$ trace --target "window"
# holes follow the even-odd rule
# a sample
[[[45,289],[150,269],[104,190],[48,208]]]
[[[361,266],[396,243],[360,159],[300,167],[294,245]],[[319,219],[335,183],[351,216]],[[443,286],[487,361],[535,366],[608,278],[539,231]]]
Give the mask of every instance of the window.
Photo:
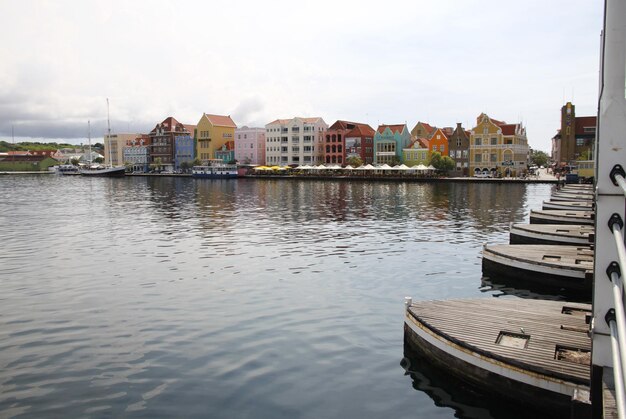
[[[497,145],[497,138],[493,137],[491,139],[491,145]]]
[[[476,154],[475,157],[475,162],[478,163],[482,162],[482,156],[480,154]]]
[[[481,138],[475,138],[475,140],[474,141],[476,146],[480,146],[482,145],[481,142]]]
[[[584,139],[582,138],[576,138],[576,146],[578,146],[579,147],[584,145]]]
[[[490,156],[490,161],[493,162],[497,162],[497,154],[493,153]]]

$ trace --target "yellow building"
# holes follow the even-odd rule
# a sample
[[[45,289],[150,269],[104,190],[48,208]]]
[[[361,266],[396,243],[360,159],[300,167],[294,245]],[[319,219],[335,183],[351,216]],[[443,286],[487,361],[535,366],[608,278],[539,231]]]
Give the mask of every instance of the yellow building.
[[[128,142],[136,138],[140,134],[132,133],[120,133],[118,134],[111,134],[110,139],[108,134],[105,134],[103,139],[104,151],[104,165],[121,166],[125,164],[123,150]]]
[[[487,173],[492,176],[518,176],[527,170],[529,151],[526,130],[521,123],[511,124],[489,118],[486,114],[482,113],[477,119],[477,126],[470,131],[470,158],[469,167],[471,175]]]
[[[230,116],[226,116],[207,114],[203,114],[196,128],[196,133],[197,144],[196,155],[202,162],[211,159],[215,159],[215,151],[220,150],[225,146],[228,141],[234,141],[235,130],[237,127]]]

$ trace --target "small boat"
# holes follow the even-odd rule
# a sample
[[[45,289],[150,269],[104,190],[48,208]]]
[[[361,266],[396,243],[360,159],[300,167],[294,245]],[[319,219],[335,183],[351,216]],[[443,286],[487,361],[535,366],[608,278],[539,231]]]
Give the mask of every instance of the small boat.
[[[407,297],[404,325],[404,342],[431,364],[463,381],[480,394],[489,394],[514,406],[530,406],[551,412],[544,412],[546,416],[568,416],[576,405],[573,398],[589,391],[591,340],[588,333],[589,327],[585,320],[591,315],[591,305],[570,302],[523,299],[497,299],[491,298],[456,300],[413,302]]]
[[[549,245],[517,244],[505,244],[503,245],[486,245],[483,249],[482,267],[484,276],[500,276],[509,277],[529,282],[536,282],[546,286],[571,288],[573,290],[590,291],[592,286],[594,253],[589,246]]]
[[[212,163],[207,165],[193,166],[192,169],[192,177],[197,178],[208,178],[219,179],[238,178],[238,172],[236,165],[221,163]]]
[[[101,177],[121,177],[125,176],[126,169],[124,166],[118,167],[110,167],[99,165],[90,165],[80,169],[80,174],[84,176]]]
[[[55,173],[59,175],[80,175],[79,167],[75,166],[71,164],[64,164],[55,167]]]
[[[587,202],[591,202],[595,199],[594,195],[577,194],[563,193],[557,193],[552,194],[550,199],[553,201],[568,201]]]
[[[542,209],[545,210],[568,210],[591,211],[593,208],[593,202],[575,201],[557,201],[549,200],[543,202]]]
[[[510,244],[537,244],[560,245],[574,245],[581,246],[590,245],[593,240],[594,235],[594,227],[589,225],[542,224],[512,224],[510,228]]]
[[[594,225],[594,221],[595,215],[593,211],[581,211],[559,210],[530,210],[530,224],[566,224],[573,225],[571,224]]]

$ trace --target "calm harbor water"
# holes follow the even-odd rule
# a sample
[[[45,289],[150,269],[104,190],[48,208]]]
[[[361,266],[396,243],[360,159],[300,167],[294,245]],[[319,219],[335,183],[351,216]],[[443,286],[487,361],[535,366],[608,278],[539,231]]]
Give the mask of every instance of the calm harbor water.
[[[438,385],[438,376],[415,381],[403,370],[403,299],[492,298],[502,293],[481,286],[481,250],[483,243],[508,242],[508,223],[528,221],[529,209],[538,208],[553,190],[553,185],[501,184],[347,182],[343,181],[207,180],[164,178],[87,179],[73,176],[0,176],[0,216],[2,245],[0,256],[0,417],[147,417],[276,418],[406,418],[499,417],[498,407],[466,394],[457,395]]]

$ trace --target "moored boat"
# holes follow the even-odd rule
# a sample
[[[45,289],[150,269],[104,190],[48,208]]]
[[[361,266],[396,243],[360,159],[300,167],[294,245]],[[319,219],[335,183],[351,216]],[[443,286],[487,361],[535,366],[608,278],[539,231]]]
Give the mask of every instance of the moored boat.
[[[236,165],[227,164],[223,163],[215,163],[207,165],[192,166],[192,177],[197,178],[212,178],[216,179],[233,178],[237,178],[238,174],[237,167]]]
[[[594,251],[587,246],[549,245],[515,244],[505,244],[503,245],[486,245],[483,249],[482,267],[484,276],[503,276],[517,279],[527,282],[536,282],[545,286],[569,288],[573,290],[591,291],[593,275],[593,265]]]
[[[124,166],[118,167],[110,167],[98,165],[93,165],[80,169],[80,174],[84,176],[99,177],[121,177],[125,176],[126,169]]]
[[[80,173],[79,167],[75,166],[71,164],[62,164],[64,165],[55,166],[55,173],[59,175],[79,175]]]
[[[545,210],[568,210],[591,211],[593,208],[593,202],[577,201],[557,201],[549,200],[543,202],[542,209]]]
[[[588,391],[590,382],[590,356],[591,344],[585,317],[592,311],[590,305],[555,301],[492,298],[486,299],[413,302],[408,301],[405,316],[404,334],[405,342],[436,366],[483,391],[523,405],[528,404],[569,414],[574,396]]]
[[[577,245],[579,246],[590,245],[593,237],[594,227],[589,225],[542,224],[512,224],[510,228],[510,244],[537,244],[560,245]]]
[[[572,224],[593,225],[595,216],[593,211],[581,211],[559,210],[530,210],[530,224]]]
[[[591,202],[595,199],[593,195],[579,194],[561,193],[557,192],[557,193],[552,194],[550,199],[553,201],[572,201],[587,202]]]

